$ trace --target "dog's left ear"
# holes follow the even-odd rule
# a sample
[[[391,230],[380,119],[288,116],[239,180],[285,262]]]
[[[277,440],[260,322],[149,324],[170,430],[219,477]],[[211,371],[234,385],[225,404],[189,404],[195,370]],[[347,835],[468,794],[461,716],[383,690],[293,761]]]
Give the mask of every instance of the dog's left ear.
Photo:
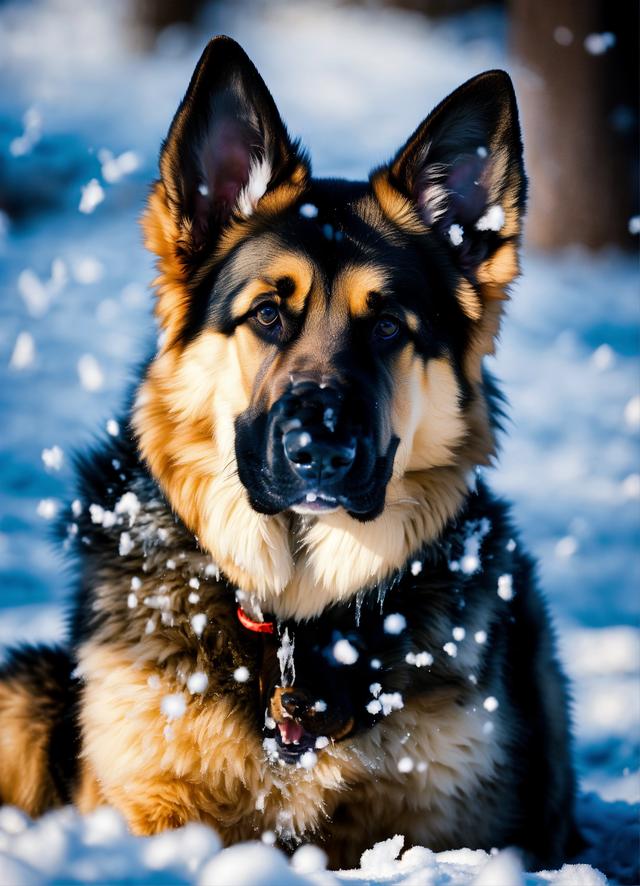
[[[429,229],[437,233],[464,274],[474,281],[507,284],[517,273],[516,245],[520,233],[526,195],[526,180],[523,167],[521,138],[515,94],[509,75],[495,69],[470,80],[445,99],[422,123],[388,166],[373,172],[372,183],[382,207],[389,216],[406,229]]]
[[[210,41],[199,60],[184,98],[176,113],[161,151],[160,168],[166,203],[179,231],[182,251],[187,254],[196,253],[205,245],[212,246],[233,215],[249,217],[265,193],[291,175],[305,175],[295,144],[290,140],[273,99],[260,75],[242,48],[229,37],[217,37]]]

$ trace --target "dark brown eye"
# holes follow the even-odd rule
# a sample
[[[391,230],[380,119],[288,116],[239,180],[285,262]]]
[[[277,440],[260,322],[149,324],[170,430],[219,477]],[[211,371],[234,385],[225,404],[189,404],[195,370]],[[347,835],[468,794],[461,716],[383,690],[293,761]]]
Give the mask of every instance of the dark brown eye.
[[[374,328],[374,336],[380,340],[387,341],[396,337],[400,330],[400,321],[394,317],[389,315],[383,315],[377,322]]]
[[[255,317],[260,324],[265,327],[272,327],[279,319],[279,311],[275,303],[267,302],[259,306],[255,313]]]

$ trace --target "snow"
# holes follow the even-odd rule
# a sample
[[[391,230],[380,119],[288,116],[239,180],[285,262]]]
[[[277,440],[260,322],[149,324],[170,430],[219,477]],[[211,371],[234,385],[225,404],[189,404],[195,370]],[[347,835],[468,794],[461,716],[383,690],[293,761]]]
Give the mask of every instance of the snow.
[[[57,514],[60,507],[60,503],[54,499],[50,498],[46,498],[39,501],[36,511],[39,516],[47,520],[52,520]]]
[[[640,395],[636,395],[627,402],[624,412],[625,421],[630,428],[634,430],[640,428]]]
[[[198,671],[190,675],[187,681],[187,687],[191,694],[200,694],[205,692],[208,685],[208,677],[206,673]],[[238,678],[235,673],[234,676],[237,681]]]
[[[32,335],[28,332],[22,331],[17,336],[9,362],[9,367],[14,370],[23,370],[29,368],[34,364],[36,353],[35,343]]]
[[[318,213],[318,208],[313,204],[309,203],[301,204],[299,211],[301,215],[307,218],[312,219],[317,217]]]
[[[247,682],[250,676],[250,672],[246,666],[240,666],[234,670],[233,676],[236,681],[240,683],[244,683]]]
[[[177,719],[183,716],[186,710],[186,701],[184,697],[180,692],[163,696],[161,703],[161,708],[162,712],[167,718],[169,720]]]
[[[97,179],[93,177],[81,190],[81,199],[78,207],[80,212],[86,214],[91,214],[97,206],[101,204],[105,198],[105,192]]]
[[[86,390],[91,392],[100,390],[104,384],[104,376],[99,361],[91,354],[84,354],[79,357],[77,364],[77,370],[81,385]]]
[[[484,709],[491,713],[495,712],[498,708],[499,704],[497,699],[493,696],[489,696],[483,700],[483,705]]]
[[[136,222],[155,169],[158,147],[207,36],[220,30],[238,37],[263,73],[290,128],[311,148],[316,174],[359,176],[394,152],[424,116],[451,89],[482,69],[509,67],[500,13],[485,10],[433,23],[422,16],[390,9],[316,3],[256,5],[247,16],[246,1],[205,7],[198,25],[165,31],[147,54],[132,46],[127,3],[38,0],[0,5],[0,69],[5,87],[0,103],[5,124],[0,136],[9,182],[18,182],[26,213],[18,220],[0,214],[0,351],[1,397],[0,644],[61,639],[69,580],[48,540],[51,524],[37,513],[39,501],[59,503],[72,497],[71,454],[104,427],[116,437],[121,431],[115,419],[136,366],[155,342],[148,285],[153,276],[152,259],[142,248]],[[638,432],[640,428],[637,345],[640,312],[636,260],[609,249],[595,256],[578,247],[550,256],[525,250],[522,280],[514,287],[497,357],[488,365],[504,382],[511,417],[497,470],[485,471],[489,483],[512,502],[524,544],[539,560],[540,581],[557,624],[562,656],[572,679],[581,825],[593,843],[580,864],[544,874],[527,874],[527,886],[605,883],[596,867],[629,880],[637,856],[639,691]],[[5,810],[0,810],[0,882],[80,881],[202,883],[205,864],[228,864],[233,876],[244,876],[245,846],[230,861],[211,831],[198,825],[156,838],[133,838],[122,829],[104,830],[104,844],[86,842],[89,818],[64,809],[34,824],[24,821],[21,832],[3,841]],[[439,855],[416,846],[389,863],[394,883],[471,884],[494,858],[464,850]],[[381,870],[312,875],[293,870],[270,846],[258,867],[276,873],[271,883],[295,873],[298,882],[383,882]],[[99,386],[79,384],[78,359],[89,353],[99,366]],[[111,182],[107,150],[116,161],[133,151],[140,165]],[[54,442],[68,455],[59,471],[45,471],[40,454]],[[104,201],[78,213],[82,188],[94,180]],[[582,41],[560,22],[548,39],[561,46]],[[206,627],[206,614],[194,613],[191,627],[199,637]],[[210,848],[192,851],[201,834]],[[628,222],[631,234],[640,231],[636,216]],[[51,200],[45,210],[37,204],[40,193]],[[415,576],[424,568],[418,559],[409,567]],[[380,661],[369,661],[376,677]]]
[[[501,205],[496,204],[487,208],[486,212],[481,216],[475,224],[475,228],[480,231],[491,231],[498,232],[504,224],[505,218],[504,211]]]
[[[317,755],[312,751],[307,751],[301,755],[299,763],[304,769],[308,770],[312,770],[316,764],[318,759]]]
[[[405,660],[408,664],[412,664],[419,668],[422,667],[427,667],[432,665],[434,660],[433,655],[426,651],[416,653],[412,652],[406,653]]]
[[[454,246],[458,246],[462,244],[463,240],[464,232],[462,227],[458,224],[452,224],[448,230],[448,234],[450,241]]]
[[[553,36],[555,41],[562,46],[569,46],[573,42],[574,36],[572,31],[567,26],[559,25],[554,29]]]
[[[616,38],[614,34],[610,32],[605,32],[601,33],[592,33],[586,36],[584,40],[584,46],[587,52],[592,55],[602,55],[615,46]]]
[[[64,454],[62,449],[57,445],[55,445],[50,448],[43,449],[41,455],[43,463],[47,469],[57,471],[62,468],[64,460]]]
[[[201,636],[206,626],[208,619],[206,613],[197,613],[191,616],[190,622],[194,632],[197,636]]]
[[[341,664],[346,665],[352,665],[358,660],[359,654],[355,648],[346,638],[342,638],[335,643],[332,650],[334,659]]]
[[[513,582],[512,576],[509,574],[506,574],[499,576],[498,581],[497,593],[500,598],[505,601],[508,602],[512,600],[514,595]]]
[[[391,635],[398,635],[404,631],[407,625],[406,618],[401,613],[393,613],[386,616],[383,623],[384,632]]]
[[[120,556],[126,557],[134,548],[135,544],[129,532],[124,532],[120,533],[119,544],[119,552]]]

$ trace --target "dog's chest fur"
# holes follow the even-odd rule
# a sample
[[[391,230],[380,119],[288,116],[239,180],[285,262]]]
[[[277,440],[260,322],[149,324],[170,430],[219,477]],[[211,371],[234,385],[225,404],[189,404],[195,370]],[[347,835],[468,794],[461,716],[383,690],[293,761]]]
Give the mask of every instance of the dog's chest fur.
[[[328,660],[335,639],[348,636],[361,652],[355,665],[326,664],[343,671],[359,711],[380,697],[389,699],[383,716],[364,718],[355,736],[320,750],[314,767],[293,766],[270,759],[263,746],[264,709],[258,684],[265,640],[239,625],[233,589],[171,511],[135,456],[119,443],[103,460],[106,477],[93,472],[93,485],[66,527],[81,552],[81,591],[74,626],[79,675],[83,683],[81,711],[85,808],[106,800],[124,810],[134,831],[145,834],[201,817],[215,826],[229,843],[272,830],[285,842],[311,836],[328,840],[335,863],[353,864],[367,844],[397,826],[413,842],[441,848],[461,839],[483,845],[487,838],[479,795],[491,787],[493,801],[501,795],[500,780],[512,729],[508,716],[511,704],[491,640],[494,630],[507,635],[521,605],[518,594],[509,602],[496,594],[501,574],[526,577],[529,563],[518,554],[504,511],[481,488],[470,496],[466,510],[437,545],[424,550],[383,588],[373,588],[308,623],[282,622],[302,650],[315,644]],[[405,619],[406,627],[396,634],[383,629],[389,614]],[[206,690],[190,693],[189,678],[195,673],[206,674]],[[489,696],[501,699],[496,712],[483,705]],[[245,667],[250,679],[240,682],[233,675]],[[98,773],[99,792],[87,790]],[[372,803],[379,808],[374,820],[368,815]]]

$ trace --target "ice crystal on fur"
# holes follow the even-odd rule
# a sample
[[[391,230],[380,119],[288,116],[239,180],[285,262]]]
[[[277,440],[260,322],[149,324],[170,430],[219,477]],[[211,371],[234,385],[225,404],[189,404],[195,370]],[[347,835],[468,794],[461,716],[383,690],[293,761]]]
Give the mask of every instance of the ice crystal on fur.
[[[423,566],[422,562],[418,560],[414,560],[411,564],[411,575],[416,576],[422,572]]]
[[[447,655],[453,658],[457,657],[457,647],[456,643],[452,642],[448,642],[443,645],[443,649]]]
[[[412,771],[414,767],[414,763],[412,759],[408,756],[404,756],[398,760],[397,767],[399,772],[404,774],[408,773]]]
[[[464,547],[463,554],[460,561],[453,561],[448,564],[451,571],[456,572],[460,570],[466,575],[473,575],[479,570],[481,565],[479,554],[481,545],[484,538],[491,529],[491,525],[488,519],[482,518],[481,520],[469,522],[466,527],[466,536],[464,542]]]
[[[458,642],[463,641],[466,635],[466,630],[462,627],[457,626],[453,628],[452,633],[453,639]]]
[[[277,655],[280,667],[281,681],[281,686],[292,686],[295,682],[294,642],[290,637],[286,627],[281,638],[280,645],[277,652]]]
[[[494,696],[488,696],[483,702],[483,706],[487,711],[491,713],[498,709],[499,704],[497,700]]]
[[[480,631],[475,632],[474,637],[475,642],[479,644],[484,644],[487,639],[487,632],[483,630],[478,630]]]

